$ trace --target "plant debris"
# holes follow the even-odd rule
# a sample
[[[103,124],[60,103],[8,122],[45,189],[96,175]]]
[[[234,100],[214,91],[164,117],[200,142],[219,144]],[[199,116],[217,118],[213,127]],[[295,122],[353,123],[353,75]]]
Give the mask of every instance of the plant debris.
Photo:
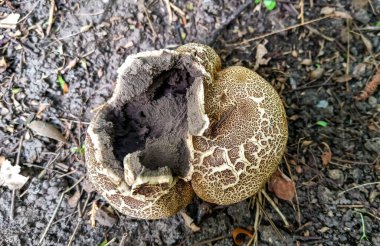
[[[235,244],[238,245],[242,245],[244,241],[241,239],[238,238],[242,235],[243,235],[247,236],[251,238],[255,237],[254,236],[252,233],[247,230],[243,228],[237,227],[238,228],[234,228],[232,232],[232,236]]]
[[[21,168],[19,165],[16,165],[12,166],[11,162],[3,157],[5,156],[0,156],[0,186],[5,186],[13,190],[19,189],[27,182],[28,178],[20,174]]]
[[[37,120],[33,120],[28,126],[31,130],[33,130],[36,134],[41,136],[46,137],[60,141],[65,143],[69,143],[68,142],[64,137],[60,131],[53,125],[52,124]]]
[[[295,196],[295,184],[293,180],[292,180],[284,174],[279,170],[277,170],[271,177],[269,181],[268,186],[269,191],[274,192],[277,197],[284,200],[291,201],[292,201]]]
[[[376,74],[374,75],[372,79],[360,93],[359,95],[354,98],[357,100],[365,100],[369,98],[376,90],[377,88],[380,84],[380,66],[377,70]]]

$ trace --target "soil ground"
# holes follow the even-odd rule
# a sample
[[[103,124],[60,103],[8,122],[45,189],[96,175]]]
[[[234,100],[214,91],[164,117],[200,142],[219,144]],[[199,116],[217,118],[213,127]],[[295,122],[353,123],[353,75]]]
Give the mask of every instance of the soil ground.
[[[15,164],[19,152],[22,174],[30,177],[27,184],[15,193],[15,220],[10,220],[12,190],[0,186],[0,245],[37,245],[45,230],[42,245],[98,245],[105,242],[116,245],[235,245],[230,232],[237,227],[253,230],[255,211],[249,208],[249,200],[227,207],[210,206],[206,214],[195,220],[201,231],[192,233],[179,214],[170,218],[154,221],[132,219],[111,211],[102,198],[89,190],[81,147],[92,114],[91,110],[107,100],[111,95],[117,75],[116,71],[128,55],[143,51],[164,48],[175,48],[183,43],[194,42],[205,43],[245,1],[209,0],[170,1],[183,12],[184,16],[172,6],[171,21],[164,1],[91,0],[87,1],[56,0],[53,22],[48,36],[50,0],[2,1],[0,3],[1,16],[11,13],[21,14],[20,21],[14,29],[0,29],[0,42],[2,62],[0,76],[0,154]],[[224,66],[241,65],[254,69],[274,85],[285,103],[289,122],[289,137],[288,146],[280,169],[296,182],[297,198],[292,203],[275,198],[274,193],[269,193],[281,209],[291,225],[288,229],[270,205],[266,205],[258,234],[258,245],[380,245],[380,160],[380,90],[362,102],[354,98],[371,79],[379,65],[380,41],[380,0],[340,0],[300,1],[278,0],[276,9],[269,11],[253,3],[220,32],[213,46],[221,56]],[[27,130],[27,122],[34,118],[53,124],[66,135],[68,144],[33,134]],[[249,42],[245,40],[301,23],[300,15],[307,21],[322,17],[321,9],[329,7],[352,16],[352,20],[328,18]],[[208,207],[197,198],[185,211],[191,216],[199,215],[200,207]],[[91,227],[89,212],[95,202],[104,212],[98,214],[96,227]],[[83,177],[84,181],[63,195],[63,201],[59,203],[61,194]],[[257,56],[257,47],[264,45],[268,50],[264,57]],[[57,80],[60,75],[69,89],[65,94]],[[58,209],[50,228],[48,224],[57,208]],[[322,161],[323,152],[325,157],[331,157],[327,164]],[[80,199],[76,203],[74,194],[80,194]],[[303,14],[298,2],[304,3]],[[249,237],[243,237],[245,245],[249,241]]]

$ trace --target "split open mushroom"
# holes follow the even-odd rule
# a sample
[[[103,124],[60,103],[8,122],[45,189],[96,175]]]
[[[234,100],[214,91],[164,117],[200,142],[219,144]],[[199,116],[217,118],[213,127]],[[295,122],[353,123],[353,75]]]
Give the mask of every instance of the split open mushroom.
[[[99,192],[120,212],[133,217],[147,219],[157,219],[171,216],[190,203],[195,192],[201,198],[209,202],[224,205],[238,202],[258,192],[277,168],[284,151],[287,140],[287,124],[285,111],[279,96],[273,87],[253,71],[242,67],[230,67],[220,71],[221,65],[220,58],[211,47],[199,44],[187,44],[174,51],[164,50],[139,53],[128,57],[123,65],[119,68],[117,84],[112,97],[104,104],[98,108],[91,122],[86,139],[86,161],[89,177]]]

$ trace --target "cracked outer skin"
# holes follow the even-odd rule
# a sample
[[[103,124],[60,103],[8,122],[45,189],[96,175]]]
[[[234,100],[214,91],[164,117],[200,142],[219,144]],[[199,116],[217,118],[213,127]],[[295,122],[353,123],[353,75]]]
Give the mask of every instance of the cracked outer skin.
[[[191,183],[196,194],[204,200],[221,205],[227,205],[239,202],[259,192],[277,168],[285,149],[288,136],[287,121],[284,107],[278,94],[272,86],[256,73],[244,67],[235,66],[219,71],[213,83],[205,86],[205,111],[210,120],[210,126],[202,136],[193,136],[194,158],[192,162],[194,169]]]
[[[194,192],[188,179],[176,177],[167,182],[157,183],[145,183],[131,186],[125,178],[124,171],[122,167],[113,154],[113,143],[112,138],[109,133],[112,132],[112,123],[106,120],[106,114],[118,104],[124,105],[121,99],[126,95],[116,88],[113,97],[106,103],[98,107],[89,127],[87,133],[85,143],[86,147],[85,152],[86,164],[89,178],[98,192],[115,208],[122,213],[129,216],[141,219],[159,219],[169,217],[175,214],[181,209],[187,206],[193,198]],[[213,80],[215,72],[220,69],[220,59],[216,53],[208,46],[196,46],[196,50],[172,51],[165,51],[169,53],[171,52],[179,56],[183,53],[186,57],[191,52],[201,71],[203,68],[204,82]],[[128,72],[127,76],[138,76],[140,75],[132,70],[132,73]],[[118,83],[123,83],[122,76],[118,76]],[[152,56],[157,56],[158,52],[153,52]],[[189,165],[189,163],[184,163],[184,165]]]
[[[89,178],[100,193],[118,210],[122,213],[139,219],[157,219],[171,216],[191,202],[194,191],[200,197],[206,201],[222,205],[226,205],[238,202],[255,194],[261,189],[278,166],[286,145],[288,132],[285,111],[279,96],[272,86],[253,71],[242,67],[230,67],[220,71],[221,65],[220,59],[213,49],[205,45],[191,43],[180,47],[175,52],[191,54],[198,60],[198,64],[204,68],[208,75],[204,77],[203,84],[204,102],[200,107],[199,112],[203,112],[207,121],[206,128],[201,130],[190,137],[189,145],[191,152],[191,161],[183,165],[192,165],[192,173],[191,180],[174,177],[173,182],[149,184],[143,184],[135,189],[128,184],[124,177],[124,172],[112,153],[112,140],[108,133],[111,126],[105,119],[105,115],[112,105],[108,102],[98,108],[89,128],[86,140],[86,162]]]

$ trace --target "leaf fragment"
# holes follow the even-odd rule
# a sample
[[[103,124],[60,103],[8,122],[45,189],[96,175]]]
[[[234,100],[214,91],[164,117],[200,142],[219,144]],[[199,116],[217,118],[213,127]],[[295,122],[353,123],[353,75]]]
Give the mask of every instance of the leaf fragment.
[[[5,156],[0,156],[0,186],[5,186],[12,190],[19,189],[27,182],[28,179],[29,178],[19,174],[21,169],[22,168],[18,165],[12,166],[11,162],[3,157]]]
[[[20,14],[16,13],[11,13],[5,18],[1,20],[0,21],[0,28],[7,28],[12,29],[16,28],[18,21],[20,17]]]
[[[324,142],[321,143],[324,145],[324,149],[321,156],[323,166],[325,166],[326,167],[330,162],[332,158],[332,153],[330,148],[328,144]]]
[[[196,232],[200,230],[201,228],[196,225],[191,217],[184,212],[180,211],[180,213],[184,220],[186,226],[190,228],[193,232]]]
[[[243,244],[243,240],[238,238],[238,236],[242,234],[247,236],[251,238],[255,237],[254,236],[252,233],[247,230],[243,228],[237,227],[238,228],[234,228],[232,232],[232,236],[235,244],[237,245],[241,245]]]
[[[292,180],[284,174],[279,170],[277,170],[271,177],[269,181],[268,186],[269,191],[270,191],[274,192],[277,197],[284,200],[289,201],[290,201],[294,198],[295,194],[295,184],[293,180]]]
[[[276,8],[276,0],[263,0],[263,2],[264,6],[268,9],[267,10],[271,11]]]
[[[66,143],[68,142],[64,137],[60,131],[53,125],[52,124],[37,120],[34,120],[27,126],[31,129],[38,135],[49,138]]]
[[[64,94],[67,94],[69,92],[69,88],[68,85],[63,78],[61,74],[58,74],[57,79],[57,81],[61,88]]]
[[[327,127],[328,125],[329,124],[325,121],[318,121],[314,124],[321,126],[322,127]]]

